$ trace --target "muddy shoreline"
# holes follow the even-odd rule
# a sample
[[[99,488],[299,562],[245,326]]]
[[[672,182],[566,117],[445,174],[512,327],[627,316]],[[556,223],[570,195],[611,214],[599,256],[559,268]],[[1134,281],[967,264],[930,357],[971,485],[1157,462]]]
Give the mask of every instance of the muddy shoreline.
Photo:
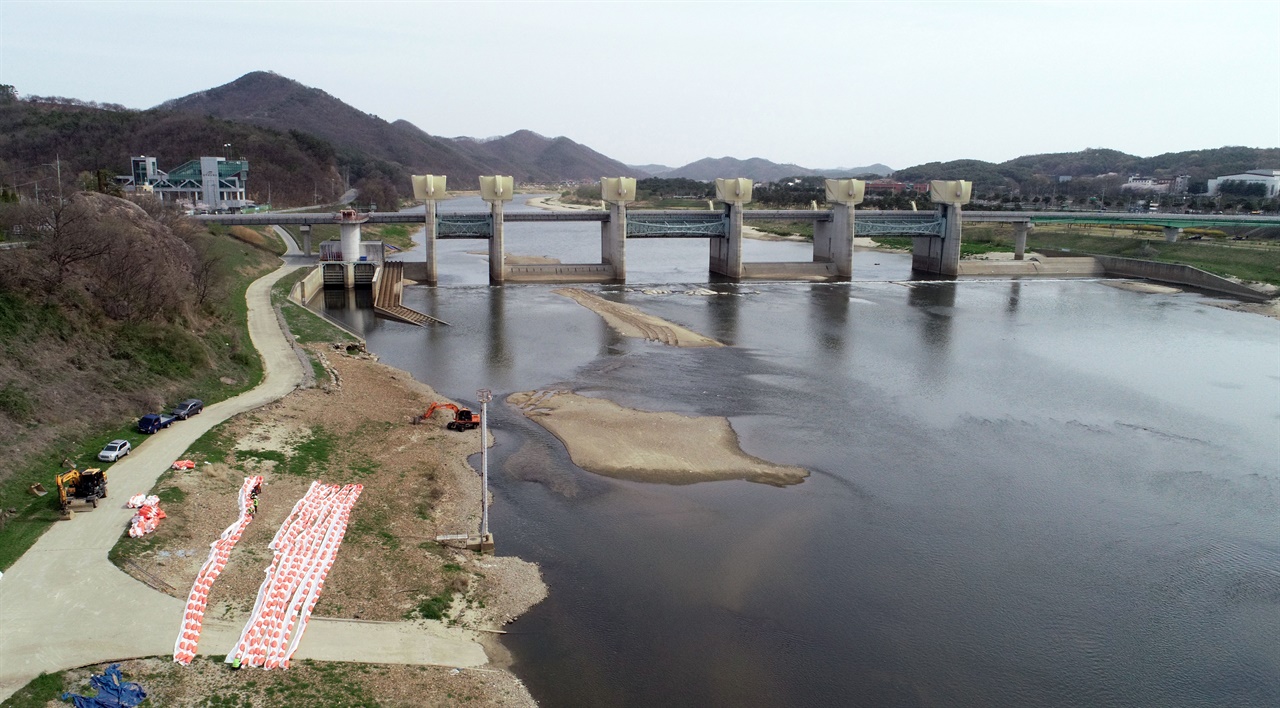
[[[166,473],[152,491],[168,501],[161,505],[169,516],[154,536],[120,541],[123,570],[169,594],[185,598],[214,538],[236,517],[235,493],[245,475],[264,475],[259,514],[249,526],[210,593],[207,617],[242,622],[251,610],[263,572],[273,553],[267,546],[294,503],[314,478],[327,483],[362,483],[366,488],[352,511],[351,523],[314,616],[376,622],[411,622],[436,635],[464,638],[482,645],[490,663],[482,669],[490,679],[468,684],[484,705],[532,705],[521,682],[506,670],[511,656],[498,640],[501,628],[547,596],[538,566],[513,556],[479,555],[435,540],[438,535],[474,532],[479,522],[480,492],[477,473],[466,460],[480,449],[479,431],[453,432],[444,427],[453,414],[442,410],[418,426],[409,422],[434,402],[449,401],[406,373],[380,363],[372,355],[313,345],[336,378],[317,388],[297,390],[277,402],[234,417],[213,431],[217,436],[190,456],[198,462],[195,471]],[[430,685],[448,672],[414,672]],[[255,672],[260,683],[287,672]],[[401,673],[371,672],[369,677]]]

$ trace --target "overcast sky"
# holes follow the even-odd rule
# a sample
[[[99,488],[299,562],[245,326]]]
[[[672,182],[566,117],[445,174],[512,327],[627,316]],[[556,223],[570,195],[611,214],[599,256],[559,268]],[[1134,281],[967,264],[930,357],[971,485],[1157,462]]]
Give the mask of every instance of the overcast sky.
[[[487,137],[526,128],[548,136],[564,135],[629,164],[658,163],[676,166],[708,156],[758,157],[810,167],[857,166],[881,161],[897,169],[926,161],[971,158],[1000,162],[1020,155],[1108,147],[1143,156],[1227,145],[1280,147],[1280,2],[838,2],[624,3],[234,2],[72,2],[0,0],[0,83],[13,84],[22,95],[64,96],[142,108],[231,81],[252,70],[272,70],[388,120],[406,119],[434,135]]]

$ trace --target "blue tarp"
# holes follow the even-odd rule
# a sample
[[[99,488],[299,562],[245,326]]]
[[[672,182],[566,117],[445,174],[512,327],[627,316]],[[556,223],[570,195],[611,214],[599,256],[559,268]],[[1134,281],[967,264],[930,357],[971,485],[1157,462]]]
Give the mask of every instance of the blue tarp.
[[[139,705],[146,697],[146,693],[138,683],[124,682],[118,664],[113,664],[108,667],[103,675],[91,677],[90,684],[98,693],[93,697],[86,697],[65,693],[61,697],[63,701],[72,700],[76,708],[132,708]]]

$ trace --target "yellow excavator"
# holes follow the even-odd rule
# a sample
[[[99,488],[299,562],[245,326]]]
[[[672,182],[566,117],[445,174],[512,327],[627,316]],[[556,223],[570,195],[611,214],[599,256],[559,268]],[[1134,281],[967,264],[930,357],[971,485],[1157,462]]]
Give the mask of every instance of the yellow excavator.
[[[453,411],[455,418],[446,425],[449,430],[462,431],[474,429],[480,426],[480,418],[469,409],[459,407],[451,403],[433,402],[426,412],[419,416],[414,417],[411,422],[417,424],[426,422],[437,409],[445,409]]]
[[[95,509],[99,499],[107,498],[107,478],[105,472],[98,468],[91,468],[84,470],[72,469],[65,473],[59,474],[55,478],[58,488],[60,508],[64,519],[69,519],[72,515],[72,503],[78,501],[86,503]]]

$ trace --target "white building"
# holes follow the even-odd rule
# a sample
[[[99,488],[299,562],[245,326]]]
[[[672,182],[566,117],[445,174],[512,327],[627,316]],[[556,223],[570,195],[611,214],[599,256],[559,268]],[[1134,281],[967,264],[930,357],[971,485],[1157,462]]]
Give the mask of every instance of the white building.
[[[1137,175],[1132,175],[1125,184],[1120,185],[1121,190],[1141,192],[1177,194],[1184,193],[1188,190],[1190,179],[1189,175],[1182,175],[1172,178],[1161,178]]]
[[[1226,182],[1239,182],[1264,184],[1266,191],[1265,198],[1274,198],[1280,195],[1280,170],[1268,169],[1256,169],[1244,173],[1222,176],[1208,181],[1208,194],[1213,195],[1219,194],[1221,185]]]

